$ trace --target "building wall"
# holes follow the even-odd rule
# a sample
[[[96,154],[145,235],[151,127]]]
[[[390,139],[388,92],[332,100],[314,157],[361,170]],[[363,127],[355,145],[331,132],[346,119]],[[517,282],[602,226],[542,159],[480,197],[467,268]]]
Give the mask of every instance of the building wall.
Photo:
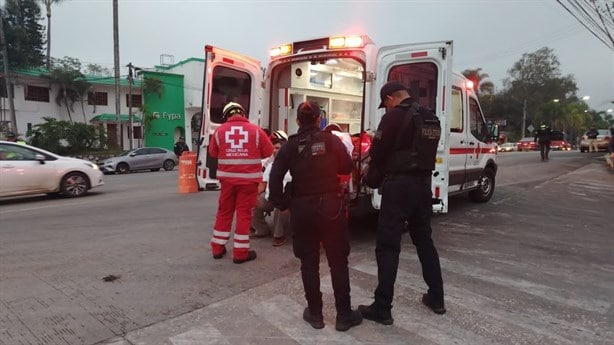
[[[64,104],[59,105],[55,102],[58,94],[58,86],[50,85],[48,81],[44,79],[30,76],[19,76],[15,79],[14,92],[14,101],[17,123],[18,136],[25,138],[29,127],[44,123],[43,117],[50,117],[60,120],[68,121],[72,116],[72,121],[91,124],[90,120],[94,117],[103,113],[115,113],[115,90],[113,85],[93,84],[89,92],[107,92],[107,105],[89,105],[86,98],[83,104],[77,101],[69,112]],[[50,88],[49,95],[49,102],[33,101],[25,100],[26,89],[28,85]],[[0,100],[0,121],[10,121],[10,115],[8,99],[3,97]],[[127,95],[130,89],[126,86],[121,86],[120,93],[121,114],[128,114]],[[123,122],[122,126],[123,142],[123,149],[129,148],[128,131],[129,124]],[[132,114],[142,116],[141,109],[133,106]],[[140,86],[133,86],[132,93],[136,95],[141,94]],[[133,143],[136,148],[137,140]]]
[[[175,143],[181,135],[186,137],[186,124],[184,108],[184,76],[182,75],[149,71],[142,71],[143,78],[157,78],[161,80],[163,86],[162,95],[145,93],[144,97],[145,111],[145,138],[146,146],[153,147],[160,147],[172,150]],[[190,143],[187,137],[185,142]]]

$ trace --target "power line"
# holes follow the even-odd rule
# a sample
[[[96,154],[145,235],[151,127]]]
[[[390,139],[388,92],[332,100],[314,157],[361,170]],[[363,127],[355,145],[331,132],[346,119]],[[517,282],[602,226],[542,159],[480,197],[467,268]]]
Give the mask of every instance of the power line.
[[[603,26],[602,28],[593,16],[586,8],[587,7],[583,5],[576,0],[567,0],[569,6],[566,6],[561,0],[557,0],[557,2],[594,36],[607,46],[610,49],[614,50],[614,41],[608,40],[600,35],[607,32],[607,26],[605,22],[603,22]],[[598,15],[600,14],[599,10],[595,6],[595,11]]]

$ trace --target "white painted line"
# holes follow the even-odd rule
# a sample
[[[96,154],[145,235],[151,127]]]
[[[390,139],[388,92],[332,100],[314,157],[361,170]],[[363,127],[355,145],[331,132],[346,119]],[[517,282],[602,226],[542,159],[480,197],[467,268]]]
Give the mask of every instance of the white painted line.
[[[287,296],[277,295],[272,298],[250,307],[253,311],[286,334],[298,343],[305,345],[328,344],[353,344],[359,345],[362,344],[348,333],[336,331],[333,323],[325,317],[325,328],[321,329],[314,329],[302,319],[302,316],[305,306],[298,303]]]
[[[206,323],[200,327],[191,329],[188,331],[169,338],[169,339],[173,345],[232,345],[225,336],[210,324]]]

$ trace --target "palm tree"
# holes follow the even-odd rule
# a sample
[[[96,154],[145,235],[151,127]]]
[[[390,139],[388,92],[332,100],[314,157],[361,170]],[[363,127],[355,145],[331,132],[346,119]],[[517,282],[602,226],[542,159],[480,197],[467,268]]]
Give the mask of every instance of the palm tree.
[[[462,74],[468,79],[474,82],[474,90],[478,96],[483,93],[487,93],[492,95],[494,92],[494,84],[490,81],[488,73],[482,73],[482,68],[478,68],[476,69],[468,69],[463,71]]]
[[[46,64],[46,68],[49,69],[50,67],[50,58],[51,36],[51,5],[54,4],[58,4],[62,2],[64,0],[41,0],[41,2],[45,5],[47,20],[47,49]]]

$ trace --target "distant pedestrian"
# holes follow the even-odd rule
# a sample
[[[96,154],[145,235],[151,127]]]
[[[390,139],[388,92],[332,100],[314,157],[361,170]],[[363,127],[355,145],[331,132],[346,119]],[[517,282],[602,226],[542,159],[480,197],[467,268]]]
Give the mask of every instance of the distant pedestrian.
[[[540,152],[541,158],[544,162],[549,160],[549,155],[550,147],[552,136],[552,131],[550,127],[543,122],[542,122],[536,132],[534,141],[538,143]]]
[[[587,138],[589,142],[589,152],[593,152],[593,148],[594,148],[594,152],[598,152],[597,139],[599,132],[593,127],[591,127],[589,131],[586,134]]]
[[[244,109],[240,104],[232,102],[226,105],[223,110],[223,118],[225,122],[213,133],[208,151],[210,156],[218,159],[217,177],[220,181],[221,187],[216,218],[211,243],[213,259],[221,259],[226,253],[226,245],[229,240],[233,221],[236,212],[236,219],[235,232],[233,240],[233,262],[239,264],[256,259],[257,253],[250,249],[249,233],[252,216],[252,211],[256,204],[258,188],[258,184],[262,181],[262,159],[269,157],[273,154],[273,146],[269,138],[261,128],[249,122]]]
[[[190,150],[188,146],[185,142],[185,138],[183,137],[179,137],[178,142],[175,143],[174,148],[174,152],[178,157],[182,155],[182,153]]]

